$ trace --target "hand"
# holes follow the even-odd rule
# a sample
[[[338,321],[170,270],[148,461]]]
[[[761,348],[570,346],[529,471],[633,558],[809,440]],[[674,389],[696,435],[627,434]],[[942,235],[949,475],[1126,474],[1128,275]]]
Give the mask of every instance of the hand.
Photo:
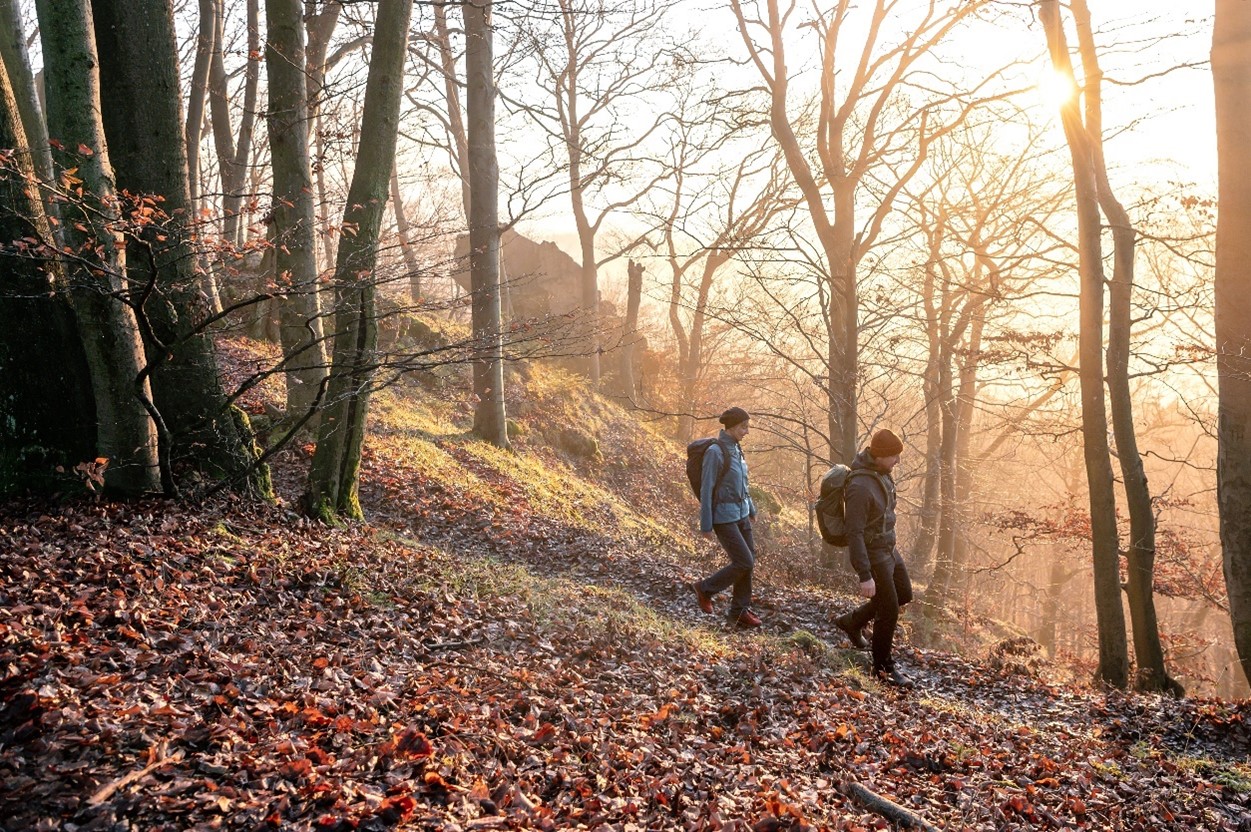
[[[710,541],[714,539],[715,535],[714,531],[709,531],[701,532],[701,536],[705,539]]]
[[[871,578],[860,584],[859,590],[862,597],[871,598],[875,595],[876,589],[874,580]]]

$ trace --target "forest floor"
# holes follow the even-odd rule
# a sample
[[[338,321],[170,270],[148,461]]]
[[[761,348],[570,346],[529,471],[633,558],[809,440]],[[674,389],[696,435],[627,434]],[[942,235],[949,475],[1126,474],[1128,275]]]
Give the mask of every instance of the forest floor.
[[[417,406],[395,394],[380,397],[361,482],[368,523],[330,529],[291,512],[309,447],[292,447],[274,466],[282,503],[267,506],[224,496],[200,505],[83,499],[0,503],[0,830],[308,829],[313,830],[695,829],[699,830],[897,829],[900,810],[937,829],[1251,830],[1251,704],[1109,692],[1056,684],[1029,656],[982,661],[903,645],[900,661],[919,686],[904,692],[874,684],[829,619],[854,599],[766,568],[757,590],[765,627],[747,634],[699,612],[681,582],[717,565],[716,550],[693,540],[677,450],[605,408],[573,401],[558,384],[536,390],[516,409],[535,440],[513,455],[474,441],[457,424],[464,402]],[[573,424],[595,430],[604,462],[572,464],[537,440],[539,432]]]

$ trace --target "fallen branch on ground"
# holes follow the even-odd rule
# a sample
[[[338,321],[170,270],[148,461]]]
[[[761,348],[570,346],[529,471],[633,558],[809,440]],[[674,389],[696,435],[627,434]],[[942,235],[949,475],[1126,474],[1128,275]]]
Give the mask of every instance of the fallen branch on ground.
[[[870,810],[883,816],[894,823],[900,824],[908,828],[918,828],[926,832],[940,832],[937,828],[931,825],[918,815],[889,799],[877,794],[856,781],[847,781],[842,789],[846,795],[857,800]]]

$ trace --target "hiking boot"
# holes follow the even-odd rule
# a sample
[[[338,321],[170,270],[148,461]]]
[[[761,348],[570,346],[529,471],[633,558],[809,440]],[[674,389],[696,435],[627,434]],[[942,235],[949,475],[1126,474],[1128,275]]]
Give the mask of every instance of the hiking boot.
[[[761,626],[762,620],[755,613],[750,610],[745,610],[732,620],[735,626],[742,628],[756,628]]]
[[[902,689],[911,689],[915,687],[914,683],[894,666],[892,665],[885,667],[874,668],[874,678],[880,682],[888,685]]]
[[[701,589],[699,582],[692,581],[686,585],[695,595],[698,605],[702,612],[709,614],[713,613],[713,606],[711,598]]]
[[[836,627],[844,633],[853,647],[862,650],[866,650],[870,648],[870,643],[863,637],[862,627],[856,628],[851,627],[841,616],[833,621]]]

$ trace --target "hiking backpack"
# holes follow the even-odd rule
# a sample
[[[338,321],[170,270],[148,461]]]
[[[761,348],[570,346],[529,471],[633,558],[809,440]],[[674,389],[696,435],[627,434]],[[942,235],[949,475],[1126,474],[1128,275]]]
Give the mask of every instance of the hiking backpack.
[[[705,454],[709,447],[720,441],[716,436],[692,441],[687,446],[687,454],[686,469],[687,477],[695,497],[699,499],[701,495],[703,464]],[[729,469],[731,458],[728,448],[722,444],[722,465],[713,487],[714,502],[717,487]]]
[[[836,463],[821,479],[818,499],[813,507],[819,531],[823,540],[833,546],[848,547],[845,522],[845,498],[846,486],[854,475],[864,474],[873,476],[881,482],[881,477],[874,472],[864,469],[853,470],[844,465]]]

